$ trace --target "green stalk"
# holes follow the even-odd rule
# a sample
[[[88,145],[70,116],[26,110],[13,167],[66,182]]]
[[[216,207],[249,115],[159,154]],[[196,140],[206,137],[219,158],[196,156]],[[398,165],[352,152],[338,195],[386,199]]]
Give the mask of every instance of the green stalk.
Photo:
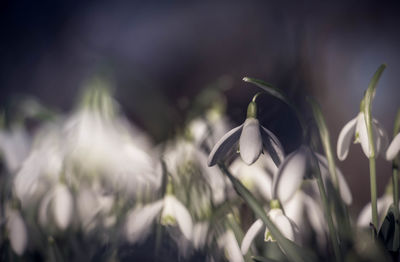
[[[378,231],[378,221],[377,202],[377,193],[376,174],[376,170],[375,157],[373,156],[369,158],[370,180],[371,199],[372,213],[372,223],[376,231],[377,229]]]
[[[376,86],[379,79],[383,71],[387,67],[383,63],[377,70],[371,80],[367,89],[363,100],[361,104],[361,109],[364,113],[365,118],[365,122],[367,129],[369,145],[369,156],[370,178],[371,195],[372,217],[372,223],[376,230],[378,230],[378,224],[377,201],[377,191],[376,174],[375,153],[373,133],[372,124],[371,107],[373,98],[376,90]]]
[[[315,164],[314,163],[316,173],[316,177],[319,190],[321,198],[325,213],[325,216],[328,224],[329,234],[332,244],[335,256],[336,261],[338,262],[342,261],[338,240],[339,239],[333,222],[331,211],[327,197],[324,184],[318,164],[318,161],[314,153],[312,153],[312,157]]]
[[[397,156],[393,159],[392,163],[392,167],[393,173],[392,173],[393,193],[393,203],[397,212],[398,215],[399,211],[399,191],[398,187],[399,179],[398,171],[399,165],[398,156]],[[397,112],[395,120],[393,136],[394,137],[399,133],[400,129],[400,108]]]

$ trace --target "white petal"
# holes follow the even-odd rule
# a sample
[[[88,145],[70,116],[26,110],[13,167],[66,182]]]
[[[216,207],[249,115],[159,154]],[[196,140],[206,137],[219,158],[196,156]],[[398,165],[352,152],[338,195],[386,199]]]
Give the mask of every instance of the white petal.
[[[385,130],[379,122],[375,119],[373,119],[373,125],[375,144],[376,152],[376,156],[380,155],[382,153],[387,149],[388,145],[388,136]]]
[[[7,227],[9,235],[11,246],[14,251],[17,255],[22,255],[24,252],[26,248],[28,239],[26,226],[19,212],[17,211],[10,211],[8,215]]]
[[[294,229],[292,224],[288,218],[283,214],[282,210],[278,208],[274,208],[269,211],[268,214],[269,217],[276,226],[285,237],[293,241],[294,241],[295,238],[294,233]],[[269,229],[267,227],[265,234],[266,237],[269,233]],[[267,241],[271,239],[265,238],[266,242]]]
[[[38,217],[39,222],[41,226],[45,228],[47,225],[48,227],[49,215],[49,207],[54,195],[54,191],[50,191],[42,198],[39,206]]]
[[[187,239],[191,239],[192,237],[192,232],[193,228],[192,219],[190,214],[185,206],[178,200],[175,197],[171,196],[167,196],[165,200],[166,201],[170,201],[173,208],[174,216],[177,221],[179,227],[183,234]]]
[[[262,151],[262,137],[261,137],[259,121],[254,118],[247,118],[244,124],[239,143],[240,155],[244,162],[249,165],[253,164],[259,157]]]
[[[232,230],[228,230],[223,236],[218,239],[218,244],[219,246],[224,248],[227,259],[231,262],[244,262],[244,259],[241,253],[241,251],[238,244],[234,234]]]
[[[290,219],[297,225],[303,225],[304,219],[305,208],[304,205],[304,200],[305,194],[301,191],[303,190],[297,190],[293,197],[283,205],[285,211],[285,215]]]
[[[244,256],[248,251],[250,247],[253,240],[256,236],[263,228],[264,227],[263,223],[261,219],[257,219],[250,227],[246,233],[242,241],[241,247],[241,251]]]
[[[390,205],[392,204],[393,200],[391,195],[385,195],[379,198],[378,197],[377,203],[379,226],[379,228],[381,223],[382,223],[385,216]],[[360,227],[368,227],[372,220],[372,210],[371,203],[368,203],[362,210],[357,220],[357,225]]]
[[[386,152],[386,160],[390,161],[394,159],[398,154],[400,150],[400,133],[398,133],[390,144]]]
[[[351,191],[341,171],[337,166],[336,169],[336,176],[337,174],[339,184],[340,192],[341,197],[346,204],[349,205],[352,203],[352,196]],[[331,176],[329,173],[328,166],[328,161],[323,155],[316,153],[318,160],[322,178],[323,178],[325,187],[328,187],[327,183],[331,183],[333,186]],[[328,188],[325,189],[328,190]]]
[[[304,195],[304,203],[306,207],[308,213],[307,213],[310,224],[317,234],[319,238],[317,239],[325,239],[326,226],[324,214],[322,210],[320,205],[318,205],[314,199],[309,196],[305,194]]]
[[[126,222],[125,226],[126,230],[126,236],[129,242],[134,243],[144,240],[150,232],[151,226],[154,220],[161,210],[164,204],[164,200],[160,200],[153,203],[146,205],[141,208],[137,208],[129,212]]]
[[[207,236],[209,227],[209,223],[207,222],[198,222],[200,223],[196,223],[193,228],[193,233],[192,238],[193,244],[196,249],[199,249],[203,247],[207,239]]]
[[[57,226],[62,230],[66,229],[70,222],[73,214],[73,198],[70,192],[66,186],[64,185],[58,185],[56,189],[55,188],[53,203],[52,202],[53,208],[53,213]]]
[[[339,135],[337,143],[337,153],[339,160],[343,160],[347,157],[352,138],[353,138],[355,131],[357,121],[357,117],[347,123],[342,129]]]
[[[209,166],[213,166],[228,153],[235,143],[239,140],[243,126],[244,125],[241,125],[231,130],[222,137],[213,148],[208,158],[208,164]]]
[[[249,166],[244,163],[240,159],[236,159],[230,166],[231,173],[237,178],[245,185],[247,189],[253,192],[257,191],[267,200],[271,200],[271,191],[272,183],[271,179],[269,175],[263,168],[258,165],[254,164]]]
[[[358,141],[361,145],[364,153],[368,158],[370,155],[369,142],[367,129],[365,121],[364,113],[360,112],[358,116],[356,128],[356,135],[358,135]],[[376,135],[372,135],[374,136],[374,139],[376,139]]]
[[[81,221],[82,227],[86,229],[86,230],[90,230],[90,227],[94,226],[95,221],[94,221],[96,216],[99,212],[99,203],[97,199],[96,195],[92,190],[84,188],[85,189],[80,190],[78,195],[77,204],[78,213]]]
[[[301,146],[299,149],[292,153],[287,156],[284,161],[279,168],[278,173],[274,178],[273,187],[273,198],[278,198],[283,204],[290,199],[301,185],[303,178],[308,170],[308,166],[309,152],[305,146]]]
[[[266,148],[268,153],[278,168],[284,158],[284,151],[282,146],[280,142],[276,136],[270,131],[264,127],[262,125],[261,128],[261,134],[263,141],[263,143]]]

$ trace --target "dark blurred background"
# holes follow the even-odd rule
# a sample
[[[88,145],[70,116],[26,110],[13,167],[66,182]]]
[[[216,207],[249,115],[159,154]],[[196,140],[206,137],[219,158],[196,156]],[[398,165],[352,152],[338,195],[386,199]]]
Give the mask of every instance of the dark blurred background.
[[[389,1],[273,1],[107,1],[6,1],[1,1],[0,30],[0,106],[5,107],[21,94],[34,96],[45,105],[67,112],[73,108],[84,80],[100,71],[111,72],[116,96],[127,116],[144,129],[158,142],[168,137],[184,120],[192,100],[204,88],[212,85],[230,87],[225,93],[228,98],[228,114],[235,123],[243,122],[247,104],[257,89],[241,81],[244,76],[260,78],[284,90],[307,112],[307,105],[303,101],[304,94],[313,94],[320,103],[329,127],[334,149],[340,128],[358,113],[360,101],[372,75],[382,62],[388,65],[380,81],[373,107],[373,115],[384,125],[391,139],[394,118],[400,99],[399,87],[400,79],[400,10],[399,5]],[[278,135],[287,152],[294,150],[300,143],[299,127],[292,113],[281,103],[274,98],[262,97],[262,123]],[[368,162],[359,146],[352,146],[349,157],[339,164],[349,181],[355,201],[353,210],[357,211],[369,198]],[[380,159],[378,163],[379,193],[382,194],[390,175],[390,164]]]

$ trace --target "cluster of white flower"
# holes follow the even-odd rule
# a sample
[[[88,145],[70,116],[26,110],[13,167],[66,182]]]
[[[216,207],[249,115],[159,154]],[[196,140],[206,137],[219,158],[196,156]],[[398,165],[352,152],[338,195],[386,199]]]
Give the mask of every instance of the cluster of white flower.
[[[257,115],[256,95],[249,105],[246,119],[242,125],[229,130],[230,124],[219,108],[208,108],[206,113],[189,121],[180,135],[155,147],[148,136],[126,120],[119,111],[116,103],[111,97],[104,81],[96,79],[87,88],[77,109],[69,116],[58,116],[41,124],[31,135],[22,124],[0,130],[0,159],[3,164],[1,180],[2,192],[0,213],[2,234],[0,241],[14,251],[7,257],[39,255],[41,259],[56,259],[60,256],[67,260],[92,260],[96,256],[109,256],[106,260],[119,261],[127,244],[134,249],[151,242],[149,250],[156,249],[147,258],[157,259],[157,251],[165,246],[166,239],[172,240],[181,258],[188,259],[195,254],[207,261],[249,261],[253,255],[266,251],[269,258],[279,261],[292,257],[281,237],[304,248],[315,244],[318,255],[330,254],[329,249],[339,237],[333,230],[340,227],[341,219],[348,219],[347,208],[352,202],[352,194],[341,171],[322,154],[317,153],[306,141],[296,150],[286,155],[277,136],[260,124]],[[337,155],[340,160],[346,159],[353,136],[360,143],[367,157],[371,157],[370,142],[363,110],[357,117],[344,126],[338,138]],[[388,148],[388,136],[375,118],[371,123],[376,154],[386,152],[387,161],[395,159],[400,149],[400,134],[396,135]],[[381,225],[393,198],[385,194],[378,202],[378,211]],[[359,228],[368,226],[371,221],[371,203],[361,211],[357,223]],[[254,215],[245,204],[254,211],[253,197],[267,216]],[[260,231],[264,231],[264,245],[256,246]],[[244,196],[238,185],[243,186],[252,197]],[[275,228],[267,227],[269,220]]]

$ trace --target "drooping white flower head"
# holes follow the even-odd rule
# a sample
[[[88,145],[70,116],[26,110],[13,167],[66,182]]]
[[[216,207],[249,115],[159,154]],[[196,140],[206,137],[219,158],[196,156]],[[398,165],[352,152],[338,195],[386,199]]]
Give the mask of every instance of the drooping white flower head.
[[[386,152],[386,160],[390,161],[394,159],[399,153],[400,149],[400,133],[398,133],[394,138],[392,142],[390,144]]]
[[[223,235],[218,238],[217,242],[219,247],[223,249],[226,257],[230,262],[244,262],[244,259],[234,233],[231,229],[228,229]]]
[[[304,145],[287,156],[279,168],[278,172],[274,177],[272,191],[272,198],[278,199],[283,203],[288,202],[300,187],[304,179],[312,174],[313,170],[312,164],[314,163],[312,153],[310,148]],[[346,204],[351,204],[352,200],[351,192],[342,174],[338,168],[335,169],[338,177],[340,190],[340,195]],[[316,162],[317,161],[325,187],[327,187],[330,182],[330,178],[327,159],[323,156],[317,153],[314,154],[317,156]]]
[[[363,151],[366,156],[370,157],[370,152],[368,136],[364,113],[360,112],[357,116],[346,124],[340,132],[337,144],[337,153],[339,160],[343,160],[347,157],[352,139],[355,137],[355,143],[360,143]],[[372,128],[374,143],[375,151],[377,156],[384,151],[387,146],[388,142],[388,138],[386,132],[377,120],[373,118],[372,123]]]
[[[48,192],[41,200],[39,207],[38,219],[40,223],[44,228],[48,227],[48,223],[52,220],[53,222],[59,230],[65,230],[70,224],[72,220],[74,213],[74,200],[72,195],[70,191],[65,184],[56,184],[53,189]]]
[[[12,248],[15,253],[20,256],[24,253],[27,246],[28,240],[28,235],[26,226],[24,221],[19,211],[13,210],[8,208],[6,212],[7,222],[6,227],[11,245]]]
[[[272,180],[271,178],[272,174],[269,174],[263,166],[262,167],[261,159],[257,160],[254,164],[249,166],[244,163],[240,159],[236,159],[230,166],[230,170],[233,176],[240,180],[243,185],[252,192],[262,196],[266,200],[272,200],[271,186],[272,188]]]
[[[223,159],[232,148],[239,141],[240,156],[245,163],[249,165],[253,164],[259,157],[262,151],[264,146],[276,164],[278,166],[283,158],[283,149],[279,141],[275,135],[265,127],[261,126],[257,118],[255,118],[255,113],[249,115],[249,110],[248,111],[248,116],[243,124],[231,130],[222,137],[213,148],[208,159],[208,165],[211,166],[215,165],[219,160]],[[254,111],[256,107],[255,103],[251,102],[248,108]]]
[[[293,241],[295,240],[296,230],[296,226],[283,212],[281,208],[271,208],[267,215],[284,236],[289,239]],[[261,219],[257,219],[250,227],[246,233],[243,239],[241,246],[241,250],[242,254],[246,254],[248,251],[255,237],[261,232],[264,227],[264,225]],[[276,241],[271,234],[268,228],[269,227],[265,227],[264,237],[264,241]]]
[[[129,213],[125,224],[126,228],[127,238],[131,243],[141,241],[146,238],[151,231],[151,227],[157,215],[161,213],[161,224],[165,226],[178,226],[185,238],[189,240],[192,238],[193,222],[190,214],[184,205],[174,196],[170,194],[167,194],[163,199],[147,205],[135,209]]]
[[[63,183],[56,186],[54,193],[54,197],[52,205],[55,222],[59,229],[64,230],[68,227],[72,219],[74,210],[74,201],[71,193],[67,187]]]
[[[19,127],[15,127],[8,131],[4,130],[0,130],[0,157],[4,158],[6,166],[9,172],[15,172],[21,165],[23,161],[27,156],[29,152],[30,144],[30,139],[28,134],[24,128]]]
[[[381,197],[377,199],[378,221],[379,228],[383,221],[390,206],[393,202],[393,198],[390,194],[386,194]],[[370,224],[372,220],[371,203],[368,203],[368,204],[364,206],[359,215],[357,221],[357,225],[360,227],[369,227]]]

